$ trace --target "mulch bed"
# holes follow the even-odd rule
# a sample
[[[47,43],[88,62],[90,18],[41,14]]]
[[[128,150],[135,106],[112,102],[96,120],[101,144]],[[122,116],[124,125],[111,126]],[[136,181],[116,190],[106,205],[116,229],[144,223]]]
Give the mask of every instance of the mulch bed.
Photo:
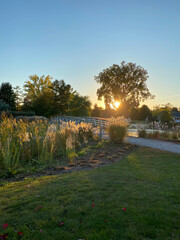
[[[29,174],[25,173],[19,174],[14,177],[6,179],[7,182],[22,181],[28,177],[34,178],[42,176],[55,175],[68,173],[92,169],[105,166],[119,161],[125,156],[126,156],[138,148],[138,146],[137,145],[127,144],[112,144],[108,143],[103,147],[92,149],[89,151],[83,156],[76,158],[74,162],[67,165],[56,166],[56,167],[44,170],[42,170],[39,172],[33,174]]]

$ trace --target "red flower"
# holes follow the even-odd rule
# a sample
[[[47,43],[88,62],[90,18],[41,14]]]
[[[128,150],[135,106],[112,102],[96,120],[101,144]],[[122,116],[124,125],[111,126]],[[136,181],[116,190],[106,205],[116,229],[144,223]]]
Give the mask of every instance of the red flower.
[[[6,223],[2,225],[2,228],[5,229],[8,227],[8,223]]]
[[[124,213],[126,210],[125,206],[123,209]]]
[[[64,224],[64,222],[60,222],[59,225],[59,226],[63,226]]]
[[[96,204],[92,203],[92,207],[96,206],[94,205]]]
[[[42,206],[38,206],[36,209],[36,211],[37,211],[42,208]]]
[[[24,235],[22,232],[17,232],[17,234],[21,236]]]
[[[0,239],[2,240],[6,240],[8,235],[7,232],[6,234],[0,235]]]

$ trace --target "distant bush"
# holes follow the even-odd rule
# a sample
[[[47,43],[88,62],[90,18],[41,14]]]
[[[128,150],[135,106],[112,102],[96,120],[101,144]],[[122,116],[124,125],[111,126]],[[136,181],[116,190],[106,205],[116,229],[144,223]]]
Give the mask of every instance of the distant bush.
[[[4,112],[7,117],[11,116],[12,114],[13,117],[22,116],[35,116],[35,112],[25,112],[11,111],[10,110],[6,111],[0,111],[0,114],[1,116],[2,112]]]
[[[147,137],[147,133],[145,129],[140,129],[142,130],[138,130],[138,136],[142,138],[146,138]]]
[[[3,111],[11,110],[10,109],[10,105],[5,102],[6,101],[0,100],[0,112]]]
[[[161,132],[156,130],[157,131],[149,132],[149,133],[144,129],[142,129],[138,131],[138,136],[144,138],[156,139],[163,140],[171,141],[172,140],[177,140],[177,142],[180,138],[180,131],[178,130],[172,132],[170,131],[165,131]]]

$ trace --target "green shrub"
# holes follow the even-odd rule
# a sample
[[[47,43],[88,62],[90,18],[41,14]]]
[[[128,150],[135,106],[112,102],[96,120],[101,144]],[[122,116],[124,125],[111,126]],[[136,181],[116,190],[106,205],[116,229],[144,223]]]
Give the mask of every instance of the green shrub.
[[[126,134],[126,128],[122,126],[118,126],[112,125],[114,126],[110,126],[109,129],[110,140],[115,143],[122,143],[124,138]]]
[[[123,117],[119,117],[115,118],[113,117],[109,119],[108,118],[107,128],[110,138],[111,141],[115,143],[122,143],[125,136],[126,135],[127,127],[129,124],[128,118],[127,120],[126,118],[122,116]]]
[[[13,117],[24,116],[35,116],[35,112],[23,112],[13,111],[7,110],[9,111],[5,111],[6,116],[8,116],[8,117],[12,115]],[[3,111],[0,110],[0,115]]]
[[[138,136],[142,138],[146,138],[147,137],[147,133],[145,129],[142,129],[138,131]]]

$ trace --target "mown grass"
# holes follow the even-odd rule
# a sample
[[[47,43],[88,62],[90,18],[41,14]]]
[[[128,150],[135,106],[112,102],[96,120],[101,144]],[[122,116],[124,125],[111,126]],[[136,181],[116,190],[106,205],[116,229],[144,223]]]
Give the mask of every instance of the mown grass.
[[[93,170],[79,172],[58,176],[49,176],[17,182],[10,183],[6,182],[1,183],[0,191],[0,234],[8,233],[8,239],[14,240],[17,239],[17,231],[23,232],[22,239],[31,240],[39,240],[43,239],[52,240],[60,239],[71,240],[83,239],[92,240],[126,240],[131,239],[135,240],[154,239],[158,240],[179,239],[180,235],[180,155],[173,154],[145,148],[141,148],[123,159],[117,163],[104,167]],[[1,227],[5,223],[10,224],[6,230]],[[63,221],[64,225],[58,226]],[[126,211],[122,211],[125,206]]]

